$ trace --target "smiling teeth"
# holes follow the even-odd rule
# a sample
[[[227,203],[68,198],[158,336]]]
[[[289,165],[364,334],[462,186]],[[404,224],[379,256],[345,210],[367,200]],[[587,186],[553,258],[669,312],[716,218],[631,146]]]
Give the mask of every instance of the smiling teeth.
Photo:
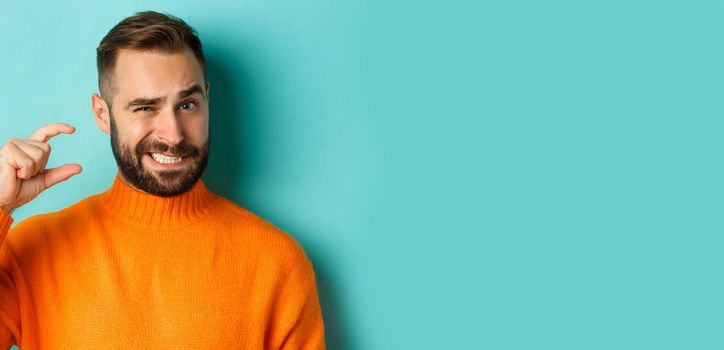
[[[167,156],[157,153],[151,153],[152,158],[156,161],[163,164],[171,164],[176,163],[182,160],[184,158],[182,157],[171,157]]]

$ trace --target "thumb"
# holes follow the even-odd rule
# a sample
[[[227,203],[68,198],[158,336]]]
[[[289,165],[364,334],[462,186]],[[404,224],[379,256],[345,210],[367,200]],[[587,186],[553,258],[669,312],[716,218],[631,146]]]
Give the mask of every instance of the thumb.
[[[46,189],[60,182],[64,181],[73,176],[81,172],[82,170],[81,166],[77,164],[66,164],[59,167],[48,169],[44,171],[44,179],[45,189]]]

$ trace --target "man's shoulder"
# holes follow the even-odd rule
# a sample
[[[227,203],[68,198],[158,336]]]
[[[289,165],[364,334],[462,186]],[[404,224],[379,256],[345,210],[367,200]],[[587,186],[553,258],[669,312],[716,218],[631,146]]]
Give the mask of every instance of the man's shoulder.
[[[220,204],[223,208],[225,215],[223,219],[232,230],[236,237],[248,244],[253,244],[258,250],[263,252],[267,259],[272,260],[284,261],[294,264],[302,264],[307,260],[307,256],[302,246],[294,236],[274,223],[251,210],[245,207],[239,205],[223,197],[219,196],[221,200]]]
[[[93,203],[97,200],[98,194],[93,194],[77,201],[61,209],[32,215],[20,221],[9,230],[8,238],[12,237],[18,239],[31,235],[47,234],[49,232],[56,231],[63,232],[75,226],[84,224],[97,208]]]
[[[217,195],[218,201],[216,220],[219,220],[225,224],[237,228],[241,228],[247,230],[255,230],[265,232],[274,235],[287,235],[287,233],[270,221],[262,217],[253,211],[230,200],[222,196]]]

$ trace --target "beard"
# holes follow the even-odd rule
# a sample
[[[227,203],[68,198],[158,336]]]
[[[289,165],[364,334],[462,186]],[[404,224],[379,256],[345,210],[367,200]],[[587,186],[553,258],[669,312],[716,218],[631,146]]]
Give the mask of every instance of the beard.
[[[210,135],[205,144],[199,148],[183,140],[178,145],[172,146],[159,142],[144,139],[137,144],[133,150],[129,145],[120,143],[113,115],[110,113],[110,135],[112,150],[121,174],[134,187],[150,194],[165,197],[169,197],[182,194],[190,190],[197,183],[207,166],[210,140]],[[142,158],[146,152],[166,153],[181,157],[188,158],[189,163],[184,169],[176,170],[149,170],[143,167]]]

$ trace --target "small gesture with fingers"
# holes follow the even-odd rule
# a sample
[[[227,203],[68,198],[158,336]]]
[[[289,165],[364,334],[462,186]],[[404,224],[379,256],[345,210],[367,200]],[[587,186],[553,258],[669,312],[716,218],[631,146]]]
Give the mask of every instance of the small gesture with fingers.
[[[55,123],[42,126],[27,139],[11,138],[0,149],[0,209],[9,212],[37,197],[44,190],[81,172],[83,168],[78,164],[67,164],[51,169],[45,169],[51,152],[51,146],[47,143],[52,137],[62,134],[72,134],[76,130],[72,126],[62,123]]]

